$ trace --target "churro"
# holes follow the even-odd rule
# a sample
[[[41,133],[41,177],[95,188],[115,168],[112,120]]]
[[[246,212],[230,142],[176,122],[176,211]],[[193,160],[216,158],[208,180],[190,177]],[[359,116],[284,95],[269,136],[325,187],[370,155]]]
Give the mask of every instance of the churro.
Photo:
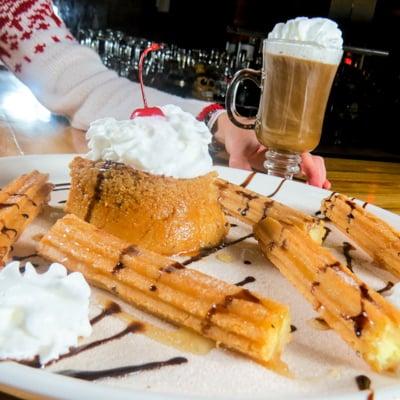
[[[49,196],[53,186],[47,182],[49,175],[34,171],[28,174],[25,174],[15,179],[0,190],[0,266],[4,265],[8,258],[13,245],[27,226],[31,223],[41,210],[43,205],[49,200]]]
[[[264,254],[303,295],[313,306],[327,323],[332,328],[377,371],[395,370],[400,362],[400,311],[361,280],[345,266],[340,263],[330,252],[317,244],[297,226],[280,222],[272,218],[266,218],[254,227],[255,235]]]
[[[283,204],[270,198],[229,182],[217,178],[216,183],[219,189],[220,196],[219,200],[225,212],[230,215],[249,225],[253,225],[267,216],[274,218],[281,221],[295,224],[301,229],[308,233],[313,240],[320,244],[325,234],[324,222],[321,219],[313,217]]]
[[[359,205],[349,198],[341,194],[334,193],[328,198],[322,201],[321,210],[329,220],[331,220],[338,228],[349,236],[353,240],[367,253],[371,256],[378,266],[389,271],[400,278],[400,233],[394,229],[387,223],[366,210],[365,207]]]
[[[50,260],[62,263],[70,270],[82,272],[88,281],[96,286],[114,293],[123,300],[175,324],[187,327],[217,342],[217,344],[240,352],[264,364],[271,365],[279,356],[290,335],[289,309],[283,305],[194,270],[186,267],[176,261],[131,244],[103,231],[73,215],[67,215],[55,224],[39,243],[39,253]]]

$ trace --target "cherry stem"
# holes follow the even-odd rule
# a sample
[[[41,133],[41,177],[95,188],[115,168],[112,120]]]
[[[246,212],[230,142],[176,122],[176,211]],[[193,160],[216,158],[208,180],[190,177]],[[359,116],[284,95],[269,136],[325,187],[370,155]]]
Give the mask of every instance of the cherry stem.
[[[138,70],[140,85],[144,107],[144,108],[148,108],[147,101],[145,96],[143,78],[143,70],[144,60],[146,56],[149,52],[158,50],[162,48],[161,44],[153,43],[145,49],[142,53],[139,60],[139,68]]]

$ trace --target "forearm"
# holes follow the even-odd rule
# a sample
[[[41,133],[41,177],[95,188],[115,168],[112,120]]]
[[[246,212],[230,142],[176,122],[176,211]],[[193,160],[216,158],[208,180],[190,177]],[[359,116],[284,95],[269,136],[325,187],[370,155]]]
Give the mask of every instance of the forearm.
[[[36,0],[28,4],[21,0],[4,0],[0,6],[0,57],[10,70],[14,72],[18,78],[29,86],[40,101],[49,109],[55,113],[64,115],[70,118],[72,126],[81,129],[86,129],[92,120],[105,117],[114,117],[120,119],[127,119],[133,110],[143,105],[138,84],[117,76],[115,72],[108,70],[94,51],[78,44],[63,23],[55,16],[50,0]],[[201,101],[185,99],[162,92],[152,88],[146,88],[146,96],[150,105],[162,105],[172,103],[195,115],[207,104]]]

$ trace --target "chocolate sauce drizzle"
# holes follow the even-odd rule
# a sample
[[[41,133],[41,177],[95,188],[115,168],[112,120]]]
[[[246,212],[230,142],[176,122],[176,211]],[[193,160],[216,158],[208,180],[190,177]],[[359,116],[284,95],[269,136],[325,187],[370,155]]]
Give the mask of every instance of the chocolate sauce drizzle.
[[[316,287],[320,286],[320,282],[316,281],[312,283],[311,286],[311,293],[314,294],[315,290]]]
[[[240,190],[237,190],[236,193],[237,194],[247,199],[245,207],[242,209],[239,208],[238,210],[242,216],[246,216],[250,208],[250,202],[255,199],[257,199],[260,197],[257,195],[253,195]]]
[[[325,231],[324,235],[322,239],[322,242],[323,244],[331,232],[332,230],[328,227],[324,227]]]
[[[297,331],[297,327],[293,325],[290,325],[290,333],[292,333],[296,331]]]
[[[249,283],[255,282],[257,280],[252,276],[247,276],[247,277],[242,280],[242,281],[235,283],[236,286],[243,286]]]
[[[346,200],[345,203],[350,206],[350,211],[347,215],[348,223],[350,226],[351,221],[356,217],[353,214],[353,212],[356,208],[356,204],[352,201],[350,200]],[[347,234],[349,231],[349,226],[346,229]]]
[[[192,263],[200,260],[222,249],[229,247],[245,240],[254,236],[252,233],[237,239],[230,242],[226,243],[225,242],[219,245],[214,247],[201,249],[198,255],[192,257],[182,262],[181,265],[186,266]]]
[[[16,203],[0,203],[0,210],[3,209],[8,208],[14,206],[15,206],[19,209],[20,208],[18,204]]]
[[[369,390],[371,385],[371,379],[364,375],[359,375],[355,377],[355,378],[357,385],[357,386],[360,391],[365,390]]]
[[[268,210],[273,206],[274,202],[275,201],[265,201],[263,211],[262,217],[261,217],[260,221],[264,219],[264,217],[265,219],[268,213]]]
[[[30,254],[22,256],[18,256],[16,255],[12,256],[13,261],[21,261],[31,258],[39,256],[37,255],[39,254],[35,252],[35,253]]]
[[[17,231],[16,229],[10,228],[4,225],[0,232],[6,235],[11,239],[16,237],[18,232]],[[9,232],[13,233],[13,236],[11,237],[10,238]]]
[[[351,272],[353,272],[352,263],[352,258],[350,254],[350,251],[356,250],[356,248],[348,242],[344,241],[346,242],[343,242],[343,253],[345,257],[346,261],[346,265],[348,269],[350,269]]]
[[[367,398],[367,400],[374,400],[375,396],[374,397],[374,392],[371,388],[371,379],[364,375],[360,375],[355,377],[356,382],[357,386],[360,391],[367,390],[371,391],[370,392]]]
[[[70,182],[66,182],[62,183],[58,183],[54,184],[55,187],[68,186],[72,185],[71,184]]]
[[[73,348],[67,353],[61,355],[58,359],[50,361],[46,366],[51,365],[61,360],[74,356],[83,352],[89,350],[107,343],[121,338],[126,335],[130,333],[142,332],[145,328],[144,325],[139,322],[133,322],[121,331],[111,336],[91,342],[90,343]]]
[[[203,333],[207,332],[210,328],[212,324],[212,319],[215,314],[220,313],[224,313],[228,311],[228,307],[235,299],[242,300],[258,304],[260,301],[259,299],[246,289],[242,289],[242,290],[234,294],[225,296],[224,300],[220,303],[214,303],[207,312],[205,317],[201,325],[201,329]]]
[[[59,203],[57,204],[64,204],[68,201],[66,200],[61,200],[57,202]]]
[[[153,362],[142,364],[115,368],[111,369],[91,371],[65,370],[57,373],[67,376],[89,381],[92,381],[104,378],[120,377],[126,375],[137,372],[144,371],[152,370],[167,366],[178,365],[188,362],[187,358],[181,357],[177,357],[164,361]]]
[[[371,302],[373,302],[373,300],[369,294],[368,292],[368,288],[366,287],[364,283],[363,283],[359,286],[361,298],[361,309],[360,313],[355,316],[351,317],[346,316],[345,319],[349,319],[353,321],[354,325],[354,331],[357,337],[360,337],[364,328],[369,321],[368,316],[365,310],[365,303],[364,305],[365,300],[367,300]]]
[[[125,266],[122,261],[123,256],[127,255],[131,255],[133,256],[138,254],[138,250],[136,246],[132,245],[130,245],[121,251],[121,252],[118,260],[112,271],[112,274],[116,274],[121,270],[125,268]]]
[[[249,260],[245,260],[242,262],[246,265],[250,265],[253,263]]]
[[[369,203],[368,202],[364,202],[362,206],[363,209],[365,209]]]
[[[315,212],[314,215],[318,217],[318,216],[322,214],[322,211],[319,210]]]
[[[160,269],[159,271],[165,273],[171,273],[177,270],[185,269],[185,267],[182,263],[176,262],[172,264],[161,268]]]
[[[254,171],[253,172],[249,174],[245,180],[238,186],[240,186],[244,188],[246,188],[251,182],[254,177],[257,173],[258,172]]]
[[[117,303],[113,302],[112,302],[104,308],[98,315],[90,320],[90,325],[94,325],[99,322],[106,317],[110,315],[115,314],[121,312],[121,308]]]
[[[101,166],[98,171],[96,182],[93,195],[90,200],[84,219],[86,222],[90,222],[92,215],[93,209],[96,203],[101,199],[102,191],[102,186],[103,182],[105,179],[105,172],[109,169],[110,169],[114,162],[107,160]],[[60,189],[63,190],[67,190],[65,189]]]
[[[389,281],[388,281],[385,287],[382,288],[378,290],[377,291],[376,289],[377,293],[382,294],[386,292],[391,290],[393,288],[394,284],[393,282]]]
[[[341,270],[340,266],[340,262],[337,261],[331,264],[327,264],[320,268],[321,273],[322,272],[326,272],[328,269],[332,269],[336,271],[340,271]]]
[[[270,198],[274,197],[278,192],[279,192],[286,180],[287,179],[282,179],[282,180],[276,189],[270,194],[266,196]]]
[[[24,197],[29,201],[31,202],[33,206],[37,207],[37,205],[27,194],[23,193],[6,193],[11,197]],[[14,204],[19,207],[19,206],[18,204]],[[10,203],[4,203],[7,204],[12,204]]]

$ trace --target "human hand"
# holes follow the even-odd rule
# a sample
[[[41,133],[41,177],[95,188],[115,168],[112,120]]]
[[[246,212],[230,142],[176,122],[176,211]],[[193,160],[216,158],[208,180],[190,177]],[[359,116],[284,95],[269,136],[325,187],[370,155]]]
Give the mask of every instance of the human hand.
[[[265,158],[266,147],[259,143],[253,130],[248,130],[240,128],[232,123],[226,113],[222,113],[218,118],[216,123],[215,138],[218,142],[224,144],[226,150],[229,155],[229,166],[234,168],[263,170],[263,165]],[[309,153],[302,154],[301,170],[307,177],[309,185],[330,189],[331,184],[326,178],[326,170],[323,158],[318,156],[314,156]],[[242,118],[241,122],[248,123],[252,122],[250,119]]]

